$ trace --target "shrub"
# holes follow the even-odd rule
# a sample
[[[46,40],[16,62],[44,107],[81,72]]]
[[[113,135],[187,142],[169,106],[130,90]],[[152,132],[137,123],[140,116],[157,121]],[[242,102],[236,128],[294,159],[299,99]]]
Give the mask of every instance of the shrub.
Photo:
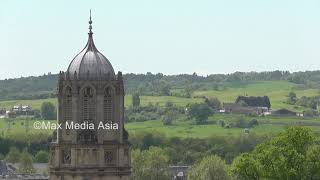
[[[11,147],[6,157],[6,159],[7,161],[12,163],[16,163],[20,161],[20,154],[19,150],[15,147]]]
[[[209,98],[207,98],[206,96],[205,101],[212,109],[216,110],[220,109],[221,105],[221,103],[219,99],[215,97]]]
[[[20,166],[18,171],[22,173],[31,174],[36,172],[36,171],[33,166],[33,160],[32,155],[27,152],[27,150],[24,150],[22,154],[21,153]]]
[[[139,93],[133,93],[132,96],[132,105],[133,107],[137,107],[140,106],[140,98]]]
[[[213,114],[213,112],[212,108],[207,105],[208,104],[202,103],[201,104],[195,103],[197,104],[193,104],[189,105],[188,110],[188,116],[195,119],[197,124],[202,124],[206,122],[209,116]]]
[[[225,127],[225,122],[222,120],[218,120],[217,123],[217,125],[222,126],[220,127]]]
[[[48,120],[55,120],[56,118],[56,109],[53,103],[49,102],[43,102],[41,106],[41,115],[43,119]]]
[[[246,120],[242,117],[238,118],[234,121],[234,126],[240,128],[247,128],[248,126],[248,124]]]
[[[257,119],[253,119],[249,121],[248,126],[249,128],[250,126],[250,128],[258,125],[259,124]]]
[[[35,162],[42,163],[48,163],[49,157],[49,156],[48,152],[41,150],[35,155],[34,161],[35,159]]]
[[[172,121],[173,121],[172,117],[171,117],[167,115],[163,116],[162,120],[164,125],[172,125]]]

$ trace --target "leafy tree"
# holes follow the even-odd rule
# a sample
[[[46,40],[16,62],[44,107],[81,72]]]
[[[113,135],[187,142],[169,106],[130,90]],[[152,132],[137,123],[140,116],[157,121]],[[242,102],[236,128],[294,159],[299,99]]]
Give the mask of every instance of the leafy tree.
[[[6,159],[7,161],[12,163],[16,163],[20,161],[20,154],[19,150],[15,147],[11,147],[6,157]]]
[[[173,121],[172,117],[168,115],[164,115],[162,119],[164,125],[172,125],[172,121]]]
[[[167,96],[171,95],[170,94],[170,88],[171,88],[169,84],[165,81],[163,81],[163,80],[159,82],[159,85],[157,89],[160,95]]]
[[[302,96],[301,98],[297,99],[297,100],[296,104],[302,106],[310,108],[314,110],[316,110],[319,102],[320,102],[320,97],[318,96],[314,96],[310,97]]]
[[[239,104],[242,100],[243,101],[248,105],[246,106],[254,106],[267,107],[269,110],[271,106],[271,104],[268,96],[238,96],[235,102],[235,103]]]
[[[316,179],[316,177],[320,177],[320,145],[312,145],[314,146],[310,146],[308,150],[306,155],[307,161],[307,167],[308,171],[307,174],[309,175],[309,179]]]
[[[242,180],[260,180],[261,172],[261,165],[251,154],[247,153],[243,153],[243,154],[235,158],[233,163],[232,166],[231,171],[237,179]]]
[[[234,122],[234,126],[240,128],[247,128],[248,126],[248,122],[242,117],[237,118]]]
[[[42,117],[41,116],[40,110],[36,109],[35,110],[34,108],[33,113],[34,118],[38,119]]]
[[[41,150],[39,151],[38,151],[34,158],[35,162],[42,163],[48,163],[49,157],[49,156],[48,152]]]
[[[165,104],[165,108],[168,108],[166,109],[171,108],[175,105],[171,102],[171,101],[167,101]]]
[[[295,92],[291,91],[288,95],[288,100],[286,101],[290,104],[295,104],[297,100],[297,97]]]
[[[169,160],[167,154],[166,156],[165,151],[160,148],[156,147],[150,147],[146,154],[146,155],[148,158],[147,162],[146,163],[146,167],[149,167],[150,171],[148,173],[150,179],[155,180],[162,180],[169,179],[168,171],[169,163],[168,165]]]
[[[134,150],[132,153],[132,157],[133,175],[134,179],[145,180],[169,180],[168,170],[169,164],[168,165],[169,160],[167,155],[166,155],[165,151],[160,148],[156,147],[150,147],[149,150],[139,151],[141,150]]]
[[[187,98],[191,98],[193,93],[195,89],[192,85],[192,82],[191,81],[187,81],[185,87],[184,92],[185,90],[185,95]]]
[[[271,179],[280,180],[285,179],[296,180],[307,179],[310,177],[315,177],[318,172],[314,169],[318,166],[316,163],[319,157],[313,152],[318,152],[318,147],[311,146],[314,144],[314,137],[310,129],[302,127],[289,127],[286,131],[280,134],[269,141],[261,144],[256,147],[252,153],[248,154],[244,154],[235,159],[232,165],[231,172],[237,177],[241,179]]]
[[[142,138],[142,147],[140,148],[145,149],[147,149],[151,147],[152,146],[158,146],[162,144],[163,142],[163,135],[159,133],[149,133],[145,134]]]
[[[203,103],[197,104],[199,103],[197,103],[189,105],[188,110],[188,115],[190,118],[194,118],[196,120],[197,124],[201,124],[206,122],[209,116],[213,114],[213,110],[207,104]]]
[[[139,93],[135,92],[137,93],[133,93],[132,96],[132,105],[133,107],[137,107],[140,106],[140,98]]]
[[[221,103],[219,99],[215,97],[210,97],[212,98],[205,98],[205,101],[208,105],[209,106],[213,109],[215,110],[219,110],[221,107]]]
[[[27,152],[27,150],[24,150],[22,154],[21,155],[20,163],[19,172],[24,173],[31,174],[36,172],[36,171],[33,166],[33,160],[32,155]]]
[[[144,168],[145,164],[144,164],[146,160],[145,153],[141,151],[139,150],[141,149],[136,149],[131,152],[132,159],[132,171],[133,179],[147,180],[147,178],[145,172],[146,170]]]
[[[259,123],[257,119],[253,119],[249,121],[248,126],[249,127],[251,128],[252,127],[259,125]]]
[[[56,119],[56,109],[53,103],[49,102],[43,102],[41,106],[41,115],[43,119],[48,120],[52,120]]]
[[[176,119],[180,114],[181,116],[181,113],[177,107],[178,106],[174,106],[172,103],[167,102],[165,106],[166,106],[165,108],[165,112],[163,116],[162,115],[162,120],[164,125],[172,125],[174,119]],[[182,111],[184,112],[183,109]]]
[[[210,155],[212,156],[205,157],[198,163],[194,165],[193,166],[189,171],[188,174],[188,179],[193,180],[226,180],[230,179],[229,175],[228,174],[228,168],[225,162],[219,157],[215,155]]]
[[[224,120],[218,120],[217,123],[217,125],[220,125],[221,127],[225,127],[225,123]]]

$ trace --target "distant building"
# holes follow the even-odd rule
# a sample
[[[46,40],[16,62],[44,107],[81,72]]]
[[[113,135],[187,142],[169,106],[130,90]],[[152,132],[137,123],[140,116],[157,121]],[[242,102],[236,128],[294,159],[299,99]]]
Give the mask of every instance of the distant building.
[[[8,118],[16,118],[16,113],[13,111],[6,111],[5,117]]]
[[[187,173],[189,169],[192,166],[170,166],[169,169],[171,176],[171,180],[187,180]]]
[[[298,113],[300,112],[296,113],[296,116],[300,117],[304,117],[304,113]]]
[[[248,114],[261,115],[266,113],[270,111],[269,110],[267,107],[259,107],[243,106],[239,104],[235,103],[223,103],[223,110],[222,108],[219,112],[231,113],[244,114]]]
[[[247,128],[244,129],[244,134],[249,134],[250,132],[251,131]]]
[[[12,111],[14,112],[18,115],[32,115],[33,113],[32,107],[28,105],[15,105],[14,107],[13,105]]]
[[[298,114],[296,112],[283,108],[281,109],[277,109],[279,110],[272,111],[272,115],[279,116],[295,116]]]
[[[266,116],[271,115],[271,112],[269,110],[268,112],[264,112],[263,115]]]

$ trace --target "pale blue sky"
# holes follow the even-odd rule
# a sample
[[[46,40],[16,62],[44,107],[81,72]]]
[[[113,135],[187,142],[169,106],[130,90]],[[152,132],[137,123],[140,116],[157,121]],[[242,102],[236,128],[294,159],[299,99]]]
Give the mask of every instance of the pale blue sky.
[[[169,74],[188,73],[196,72],[202,74],[227,73],[237,71],[253,71],[286,70],[295,71],[320,69],[320,1],[302,0],[298,1],[290,0],[194,0],[190,1],[184,0],[126,0],[103,1],[61,0],[47,1],[41,0],[35,1],[1,0],[0,5],[0,60],[1,66],[0,79],[33,75],[39,75],[49,72],[56,73],[60,70],[65,70],[72,59],[85,45],[87,38],[89,9],[92,8],[93,14],[93,29],[96,46],[112,63],[116,71],[143,73],[149,72]]]

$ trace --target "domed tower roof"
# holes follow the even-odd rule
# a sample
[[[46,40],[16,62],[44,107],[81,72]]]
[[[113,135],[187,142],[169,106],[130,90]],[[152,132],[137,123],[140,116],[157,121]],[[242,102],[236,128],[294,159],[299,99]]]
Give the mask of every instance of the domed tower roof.
[[[110,76],[114,77],[115,75],[114,70],[111,64],[107,58],[101,53],[98,50],[94,44],[93,38],[92,25],[91,15],[91,11],[90,10],[89,30],[88,37],[88,41],[86,45],[82,51],[75,56],[69,65],[67,72],[72,77],[77,76],[74,78],[80,78],[78,79],[87,78],[93,79],[100,78],[109,74]]]

